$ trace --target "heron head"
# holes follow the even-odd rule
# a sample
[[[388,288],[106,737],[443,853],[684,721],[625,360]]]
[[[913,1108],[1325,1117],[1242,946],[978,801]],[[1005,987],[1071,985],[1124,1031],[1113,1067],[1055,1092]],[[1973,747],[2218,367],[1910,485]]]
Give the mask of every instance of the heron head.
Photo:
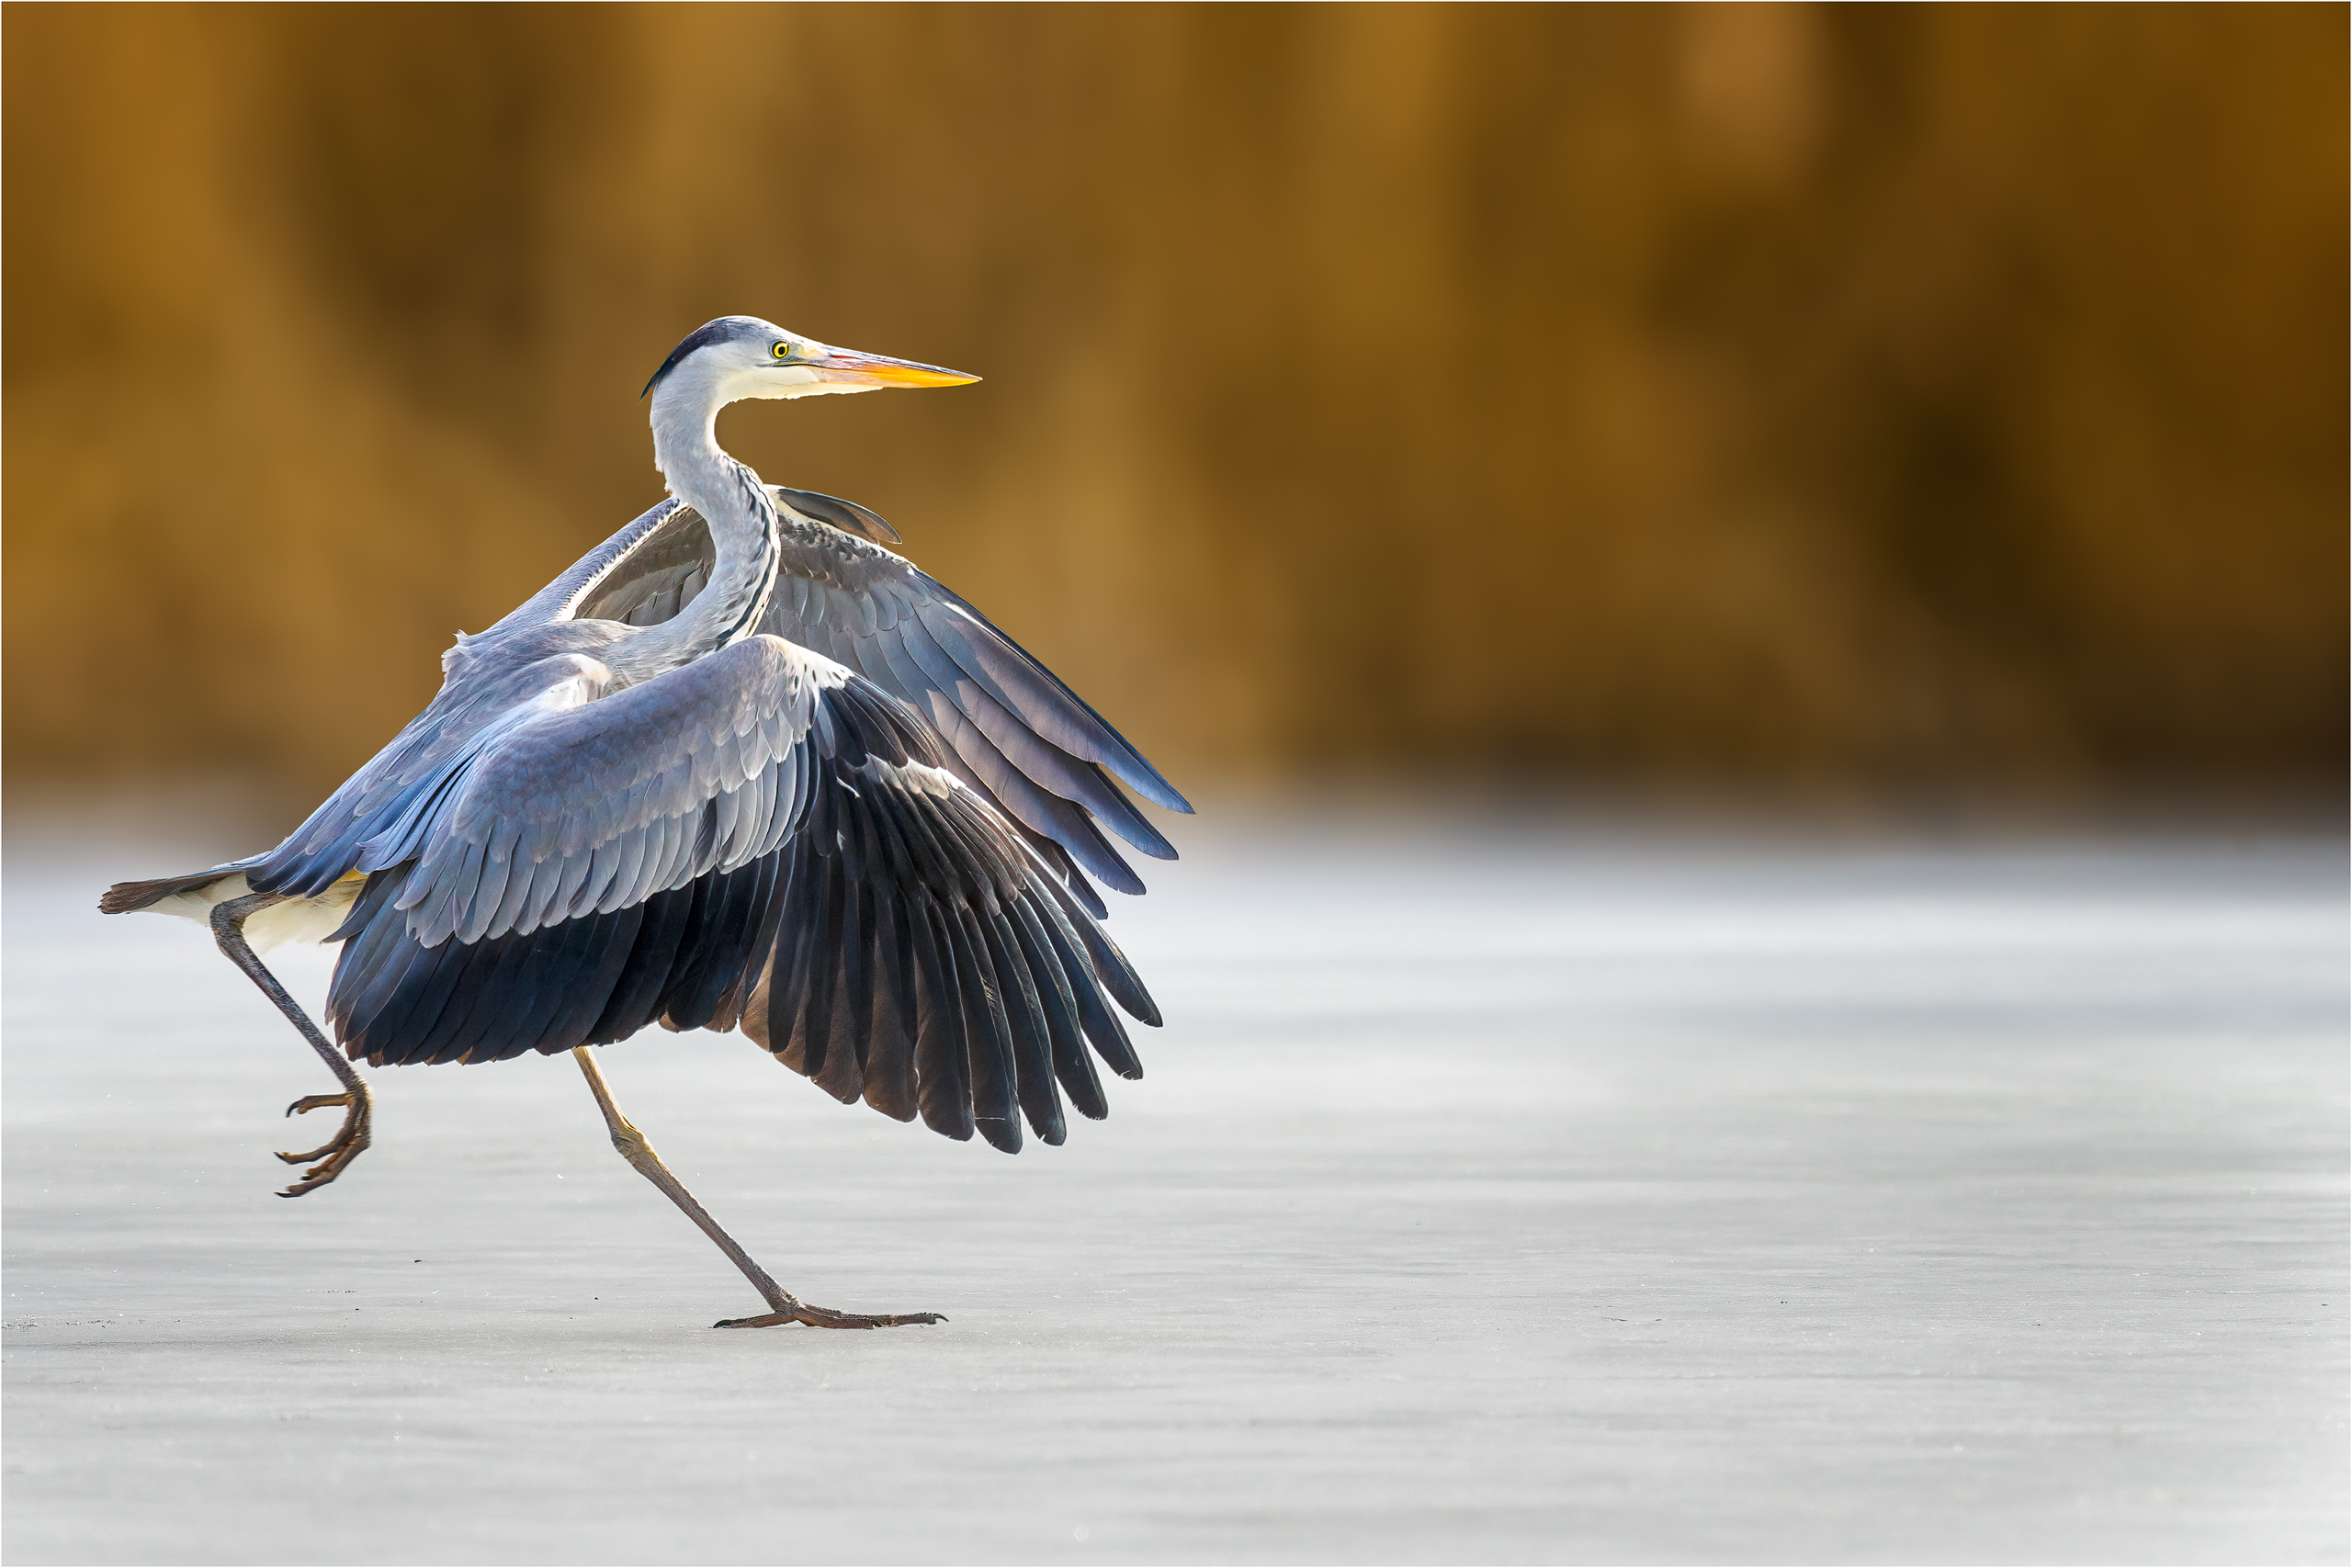
[[[756,318],[729,315],[705,324],[682,341],[645,387],[645,395],[671,381],[699,386],[716,404],[752,399],[786,399],[823,394],[857,392],[889,387],[940,387],[976,382],[976,376],[923,364],[831,347]]]

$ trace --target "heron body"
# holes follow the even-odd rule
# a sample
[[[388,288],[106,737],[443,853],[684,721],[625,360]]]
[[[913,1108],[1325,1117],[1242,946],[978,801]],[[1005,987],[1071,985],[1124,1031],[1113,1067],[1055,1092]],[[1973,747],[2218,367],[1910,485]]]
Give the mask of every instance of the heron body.
[[[1108,1111],[1093,1059],[1131,1078],[1142,1070],[1118,1013],[1155,1025],[1159,1016],[1136,971],[1097,923],[1107,913],[1092,884],[1144,890],[1105,830],[1146,855],[1174,856],[1121,787],[1172,811],[1191,808],[1125,738],[969,604],[885,547],[897,535],[862,506],[765,484],[717,444],[714,419],[729,402],[972,381],[958,372],[831,349],[753,318],[729,316],[687,336],[649,384],[655,457],[671,493],[486,632],[458,639],[434,701],[275,850],[186,876],[118,885],[100,905],[200,918],[345,1081],[345,1092],[296,1102],[347,1108],[338,1140],[288,1160],[322,1161],[288,1195],[332,1182],[371,1137],[368,1089],[350,1066],[496,1060],[573,1049],[622,1153],[673,1196],[769,1297],[772,1321],[861,1327],[904,1321],[808,1308],[779,1290],[695,1202],[619,1112],[587,1048],[662,1025],[742,1031],[836,1097],[1014,1153],[1026,1128],[1050,1145],[1064,1139],[1063,1100],[1094,1119]],[[329,1043],[254,953],[282,939],[341,942],[328,1003]]]

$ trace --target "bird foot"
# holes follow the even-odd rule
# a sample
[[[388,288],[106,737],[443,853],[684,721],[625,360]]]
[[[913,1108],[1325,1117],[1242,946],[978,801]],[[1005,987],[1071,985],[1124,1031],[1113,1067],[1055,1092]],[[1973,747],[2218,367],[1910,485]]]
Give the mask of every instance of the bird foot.
[[[319,1147],[303,1153],[278,1152],[277,1157],[289,1164],[300,1165],[313,1161],[322,1162],[304,1173],[303,1179],[277,1194],[282,1197],[297,1197],[334,1180],[353,1159],[371,1144],[372,1097],[364,1085],[356,1092],[305,1096],[290,1104],[286,1113],[288,1117],[328,1106],[346,1107],[345,1119],[336,1136]]]
[[[867,1329],[890,1326],[936,1324],[947,1321],[943,1315],[931,1313],[899,1314],[854,1314],[793,1302],[788,1307],[757,1316],[718,1321],[712,1326],[721,1328],[775,1326],[797,1322],[812,1327],[836,1329]]]

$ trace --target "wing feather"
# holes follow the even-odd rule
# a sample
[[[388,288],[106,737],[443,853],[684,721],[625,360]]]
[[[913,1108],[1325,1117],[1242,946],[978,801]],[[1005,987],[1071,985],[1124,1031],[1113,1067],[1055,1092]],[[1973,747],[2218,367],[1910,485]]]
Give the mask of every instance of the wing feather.
[[[971,912],[960,904],[941,908],[941,930],[955,966],[959,989],[956,1000],[962,1021],[967,1056],[973,1120],[982,1138],[1005,1153],[1018,1153],[1021,1142],[1009,1053],[994,975],[983,968],[984,959],[976,950],[970,929]]]
[[[920,1113],[927,1127],[960,1141],[972,1137],[975,1122],[959,987],[938,900],[924,888],[910,913],[910,952],[915,960],[918,1019],[915,1050]]]
[[[1190,808],[1122,736],[970,605],[873,540],[888,527],[849,503],[779,491],[786,558],[764,632],[650,680],[617,687],[601,657],[616,639],[691,604],[710,578],[712,554],[699,517],[672,502],[649,512],[497,626],[451,649],[435,702],[274,852],[242,863],[256,889],[309,897],[356,867],[369,877],[345,924],[328,1012],[346,1052],[381,1064],[487,1060],[622,1039],[650,1025],[744,1029],[835,1097],[1017,1151],[1025,1128],[1050,1145],[1066,1136],[1063,1100],[1090,1119],[1107,1111],[1093,1057],[1130,1077],[1142,1070],[1118,1011],[1155,1023],[1159,1015],[1132,964],[1101,930],[1092,877],[1125,892],[1142,888],[1105,832],[1148,855],[1174,854],[1125,792],[1174,810]]]

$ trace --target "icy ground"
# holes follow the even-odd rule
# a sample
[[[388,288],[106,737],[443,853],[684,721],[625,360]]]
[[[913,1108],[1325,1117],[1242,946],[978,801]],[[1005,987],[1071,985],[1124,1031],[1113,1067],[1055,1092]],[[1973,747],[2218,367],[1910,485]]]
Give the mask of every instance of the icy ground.
[[[175,858],[13,824],[6,903],[6,1559],[33,1562],[2343,1562],[2346,1556],[2346,897],[2343,843],[2100,839],[1923,847],[1350,826],[1194,832],[1114,923],[1170,1021],[1140,1039],[1150,1077],[1114,1087],[1113,1118],[1012,1159],[836,1104],[736,1036],[647,1034],[603,1054],[620,1100],[687,1182],[790,1289],[844,1309],[944,1311],[948,1325],[865,1334],[708,1329],[761,1304],[714,1249],[615,1155],[568,1058],[380,1073],[377,1145],[338,1185],[288,1202],[272,1151],[324,1136],[277,1113],[327,1075],[195,927],[91,912],[104,882],[181,869]],[[315,949],[281,970],[315,1001],[327,971]]]

